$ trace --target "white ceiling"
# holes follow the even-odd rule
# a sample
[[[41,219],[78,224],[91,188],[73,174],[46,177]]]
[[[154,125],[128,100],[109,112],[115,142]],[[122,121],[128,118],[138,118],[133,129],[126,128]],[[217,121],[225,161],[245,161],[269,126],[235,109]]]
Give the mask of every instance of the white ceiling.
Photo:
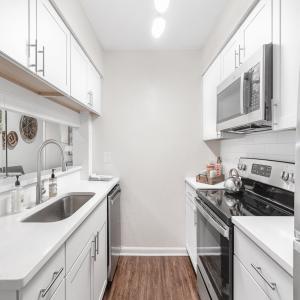
[[[170,5],[168,10],[164,15],[167,22],[166,29],[164,33],[160,39],[156,40],[151,36],[151,29],[152,21],[158,14],[155,9],[153,0],[80,0],[86,13],[92,24],[102,46],[106,50],[169,50],[200,49],[207,39],[224,7],[229,0],[170,0]]]

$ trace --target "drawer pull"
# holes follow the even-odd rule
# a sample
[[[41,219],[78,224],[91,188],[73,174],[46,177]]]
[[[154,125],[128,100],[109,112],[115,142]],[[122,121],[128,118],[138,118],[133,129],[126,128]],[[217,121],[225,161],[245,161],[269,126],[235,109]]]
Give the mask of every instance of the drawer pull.
[[[276,283],[272,282],[269,282],[265,277],[262,272],[262,271],[261,267],[256,266],[253,264],[251,264],[252,267],[260,276],[268,285],[272,290],[275,290],[276,288]]]
[[[53,273],[53,276],[52,280],[46,289],[42,289],[40,292],[42,298],[44,298],[52,287],[55,282],[58,278],[62,272],[64,268],[62,267],[60,270]]]

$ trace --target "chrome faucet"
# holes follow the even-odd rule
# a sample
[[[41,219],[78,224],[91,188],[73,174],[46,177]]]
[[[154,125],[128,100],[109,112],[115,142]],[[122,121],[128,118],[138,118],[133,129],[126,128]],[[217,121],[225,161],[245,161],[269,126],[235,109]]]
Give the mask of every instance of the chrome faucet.
[[[62,171],[65,172],[66,170],[66,165],[64,157],[64,152],[61,144],[57,141],[53,139],[49,139],[49,140],[44,141],[41,145],[38,151],[37,158],[37,176],[36,195],[36,205],[40,204],[42,201],[41,202],[43,191],[41,181],[41,167],[42,163],[41,162],[42,156],[42,152],[45,147],[49,144],[52,144],[57,145],[60,151],[62,159],[61,158],[61,163]]]

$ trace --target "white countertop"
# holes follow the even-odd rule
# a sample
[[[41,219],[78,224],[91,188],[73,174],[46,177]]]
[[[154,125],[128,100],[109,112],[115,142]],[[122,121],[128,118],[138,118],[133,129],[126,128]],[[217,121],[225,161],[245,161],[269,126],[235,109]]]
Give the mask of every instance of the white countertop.
[[[71,186],[60,186],[60,195],[38,206],[19,214],[2,217],[0,218],[0,289],[12,290],[16,290],[25,286],[49,259],[64,243],[76,229],[105,197],[114,186],[119,182],[119,178],[115,178],[107,182],[98,182],[80,181]],[[96,192],[95,196],[71,216],[65,220],[49,223],[22,223],[21,220],[48,205],[54,202],[64,194],[71,192]]]
[[[223,182],[213,185],[206,184],[197,182],[196,179],[195,175],[194,177],[186,177],[185,180],[189,185],[195,189],[223,189],[224,187],[224,182]]]
[[[255,216],[243,216],[241,217],[233,217],[232,220],[235,225],[251,239],[266,253],[293,277],[293,251],[294,229],[294,217],[275,217],[271,216],[267,217]]]

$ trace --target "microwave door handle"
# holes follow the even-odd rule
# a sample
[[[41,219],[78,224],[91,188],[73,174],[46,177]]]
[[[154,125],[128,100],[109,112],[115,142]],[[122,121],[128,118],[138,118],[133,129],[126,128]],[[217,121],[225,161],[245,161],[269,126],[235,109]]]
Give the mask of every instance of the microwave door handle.
[[[240,111],[241,115],[245,114],[245,98],[244,87],[245,77],[245,73],[243,72],[241,76],[240,93]]]

